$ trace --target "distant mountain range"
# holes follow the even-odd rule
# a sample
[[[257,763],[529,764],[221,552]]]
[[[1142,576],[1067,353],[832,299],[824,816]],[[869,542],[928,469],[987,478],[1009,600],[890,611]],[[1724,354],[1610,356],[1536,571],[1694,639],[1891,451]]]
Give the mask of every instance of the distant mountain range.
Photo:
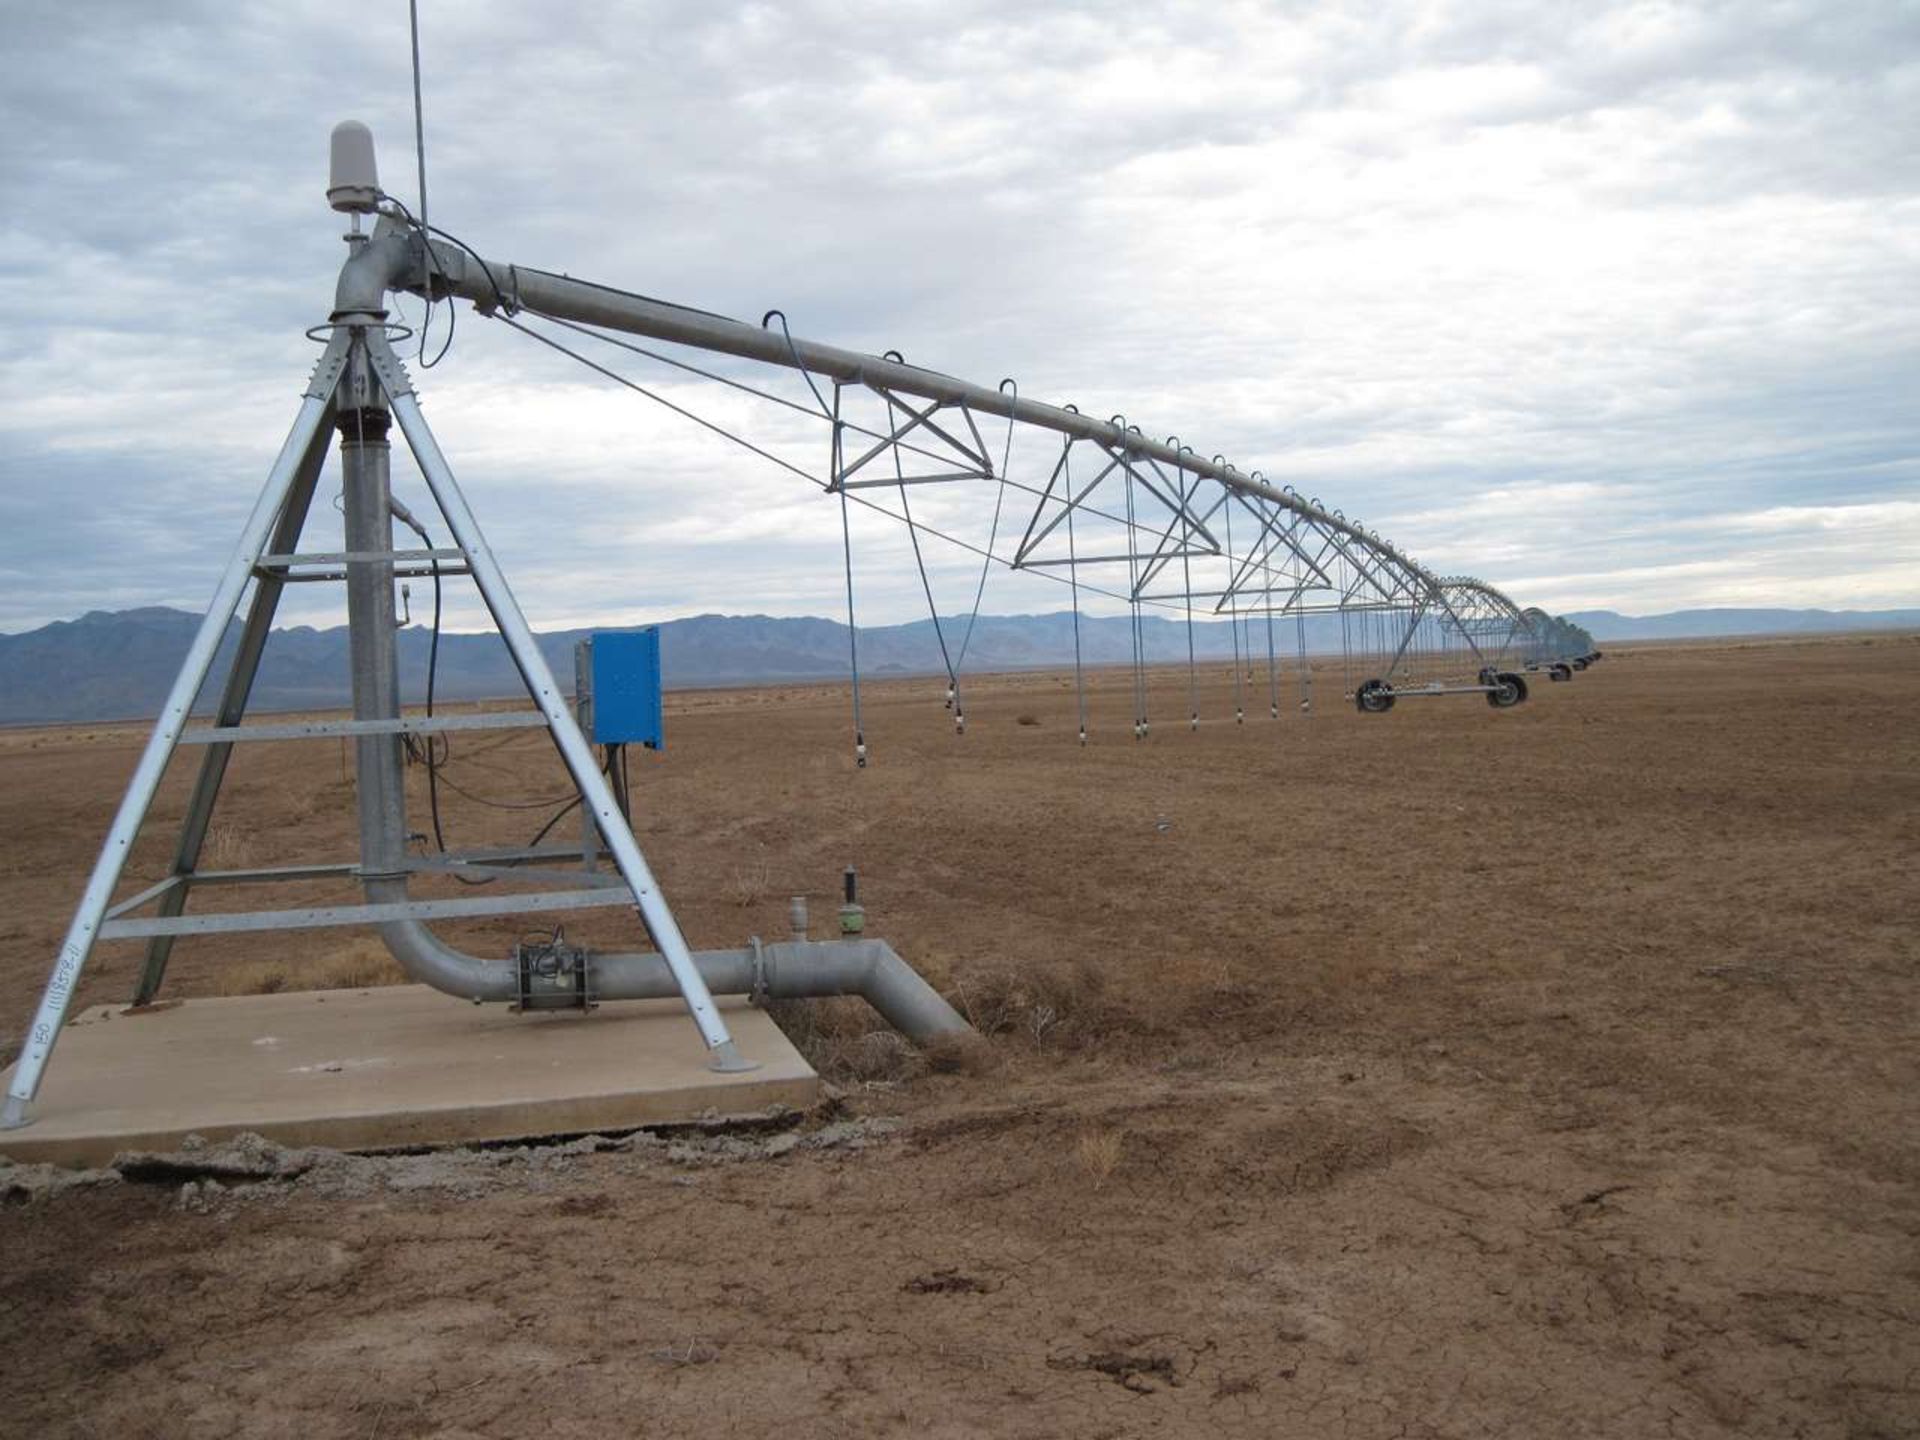
[[[1694,638],[1768,634],[1828,633],[1861,630],[1920,628],[1920,609],[1865,611],[1831,611],[1815,609],[1741,608],[1709,608],[1678,611],[1649,616],[1629,616],[1603,610],[1570,613],[1563,618],[1586,629],[1599,641]]]
[[[97,612],[17,635],[0,635],[0,725],[143,718],[157,711],[200,622],[194,613],[149,606],[120,612]],[[665,682],[674,688],[835,679],[848,673],[847,626],[827,619],[706,615],[661,623]],[[1920,609],[1862,612],[1768,609],[1709,609],[1641,617],[1592,610],[1567,616],[1604,643],[1610,640],[1920,627]],[[320,709],[347,703],[347,630],[295,627],[275,632],[267,648],[252,702],[256,710]],[[974,626],[963,667],[968,672],[1070,665],[1075,652],[1072,612],[1039,615],[981,616]],[[519,683],[497,634],[442,634],[436,694],[451,701],[513,694]],[[931,621],[859,629],[862,672],[876,676],[943,673],[939,641]],[[1127,617],[1080,617],[1081,653],[1090,666],[1129,663],[1132,643]],[[1156,664],[1186,659],[1188,627],[1179,617],[1147,616],[1142,621],[1147,657]],[[430,635],[416,625],[398,636],[404,692],[410,704],[423,700]],[[1234,646],[1230,622],[1194,622],[1195,656],[1212,661],[1232,657]],[[541,647],[563,683],[571,679],[574,644],[589,631],[569,629],[540,636]],[[1314,616],[1305,625],[1307,649],[1316,654],[1339,651],[1341,622],[1334,616]],[[1300,643],[1292,621],[1275,625],[1276,647],[1284,658]],[[211,704],[238,632],[235,625],[202,700]],[[1254,654],[1264,660],[1267,629],[1263,618],[1250,625]],[[943,621],[949,646],[958,650],[965,617]]]

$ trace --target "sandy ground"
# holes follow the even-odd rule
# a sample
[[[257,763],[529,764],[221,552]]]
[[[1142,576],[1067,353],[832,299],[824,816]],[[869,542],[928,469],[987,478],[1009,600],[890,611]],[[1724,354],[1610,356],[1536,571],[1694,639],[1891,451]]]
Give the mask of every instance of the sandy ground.
[[[822,916],[842,865],[860,866],[872,922],[993,1036],[962,1069],[929,1069],[846,1004],[783,1017],[837,1083],[838,1101],[792,1129],[381,1159],[327,1158],[253,1185],[157,1175],[30,1197],[0,1209],[0,1433],[29,1435],[556,1436],[1899,1436],[1920,1434],[1920,936],[1920,636],[1805,641],[1631,648],[1512,713],[1461,700],[1357,717],[1323,671],[1316,714],[1232,725],[1229,678],[1209,673],[1198,734],[1185,731],[1185,675],[1158,677],[1151,743],[1128,739],[1125,675],[1102,677],[1093,747],[1075,746],[1071,681],[1031,675],[975,685],[961,739],[926,682],[870,690],[871,770],[852,768],[844,697],[829,687],[685,695],[672,703],[669,752],[636,765],[642,839],[696,946],[784,933],[787,895],[808,890]],[[2,1053],[12,1053],[140,737],[124,726],[0,734]],[[345,855],[352,819],[337,746],[256,747],[237,764],[215,844],[226,865]],[[391,973],[367,942],[312,935],[180,948],[170,994],[380,981]],[[477,795],[539,799],[561,788],[556,765],[529,737],[458,741],[450,774]],[[521,840],[543,817],[449,801],[455,841]],[[98,955],[82,1000],[123,998],[139,957],[124,947]],[[136,855],[143,876],[165,862],[164,832]],[[631,945],[625,921],[568,928]],[[498,953],[517,926],[465,932]]]

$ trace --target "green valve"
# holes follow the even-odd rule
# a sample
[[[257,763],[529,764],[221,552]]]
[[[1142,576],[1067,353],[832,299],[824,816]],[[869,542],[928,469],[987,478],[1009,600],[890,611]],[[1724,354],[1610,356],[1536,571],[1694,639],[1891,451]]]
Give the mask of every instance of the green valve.
[[[844,902],[839,911],[840,931],[845,936],[858,936],[864,932],[865,909],[857,902],[857,879],[855,870],[850,866],[844,873]]]

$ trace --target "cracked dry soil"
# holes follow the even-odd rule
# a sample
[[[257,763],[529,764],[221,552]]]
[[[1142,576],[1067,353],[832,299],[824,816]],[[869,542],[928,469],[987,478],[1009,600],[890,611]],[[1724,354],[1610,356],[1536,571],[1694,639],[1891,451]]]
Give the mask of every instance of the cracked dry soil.
[[[323,1156],[294,1175],[110,1180],[0,1205],[0,1433],[44,1436],[1037,1436],[1908,1436],[1920,1433],[1920,1126],[1915,1124],[1920,890],[1920,641],[1874,638],[1630,648],[1514,713],[1429,703],[1363,719],[1337,704],[1338,671],[1317,676],[1318,714],[1127,739],[1127,676],[1100,676],[1090,750],[1075,746],[1071,685],[1052,675],[975,682],[965,739],[953,738],[933,682],[874,686],[866,701],[874,768],[857,774],[844,753],[845,697],[828,686],[674,696],[670,750],[637,772],[641,839],[697,946],[783,932],[786,895],[810,889],[820,914],[842,864],[862,867],[871,923],[993,1033],[987,1058],[958,1073],[920,1068],[843,1005],[783,1017],[835,1073],[843,1098],[791,1130],[365,1159]],[[11,1051],[140,737],[128,726],[0,734],[6,850],[0,1051]],[[346,853],[352,793],[309,748],[242,746],[221,818],[242,864]],[[341,981],[341,939],[312,935],[180,947],[171,994]],[[552,758],[519,738],[476,742],[453,759],[493,794],[548,794]],[[138,955],[109,948],[95,960],[81,1003],[123,999]],[[460,842],[521,838],[454,798],[446,819]],[[1230,676],[1213,671],[1202,714],[1232,716]],[[464,942],[500,952],[513,928],[472,926]],[[156,826],[134,868],[164,866],[167,836]],[[1166,675],[1164,708],[1184,708],[1185,674]]]

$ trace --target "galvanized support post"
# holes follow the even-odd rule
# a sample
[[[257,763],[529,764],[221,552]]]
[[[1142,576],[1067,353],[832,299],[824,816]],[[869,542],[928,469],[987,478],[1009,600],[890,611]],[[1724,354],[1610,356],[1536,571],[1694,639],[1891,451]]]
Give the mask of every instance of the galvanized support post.
[[[348,343],[345,333],[336,331],[316,370],[291,428],[163,706],[116,814],[60,950],[19,1057],[0,1117],[0,1130],[28,1124],[28,1112],[70,1006],[102,920],[135,838],[246,586],[286,505],[303,463],[327,419]]]
[[[170,875],[177,881],[161,898],[155,913],[161,917],[178,916],[184,911],[232,751],[231,742],[208,746],[185,811]],[[253,596],[213,723],[221,728],[240,725],[285,584],[280,575],[264,570],[257,575]],[[271,554],[295,552],[330,445],[330,412],[315,431],[269,542]],[[131,1001],[135,1007],[151,1003],[162,986],[175,936],[157,935],[150,940],[140,980]]]
[[[691,956],[687,943],[622,815],[505,579],[420,409],[401,364],[382,334],[369,334],[367,345],[374,369],[423,476],[460,548],[467,554],[474,579],[537,708],[544,714],[557,746],[637,903],[643,922],[675,978],[688,1009],[712,1055],[711,1065],[719,1071],[754,1068],[739,1053]]]
[[[344,535],[348,555],[346,584],[352,708],[355,720],[386,721],[400,715],[393,570],[390,417],[360,341],[351,356],[337,422],[341,440]],[[396,732],[354,736],[361,880],[375,882],[405,877],[404,744]]]

